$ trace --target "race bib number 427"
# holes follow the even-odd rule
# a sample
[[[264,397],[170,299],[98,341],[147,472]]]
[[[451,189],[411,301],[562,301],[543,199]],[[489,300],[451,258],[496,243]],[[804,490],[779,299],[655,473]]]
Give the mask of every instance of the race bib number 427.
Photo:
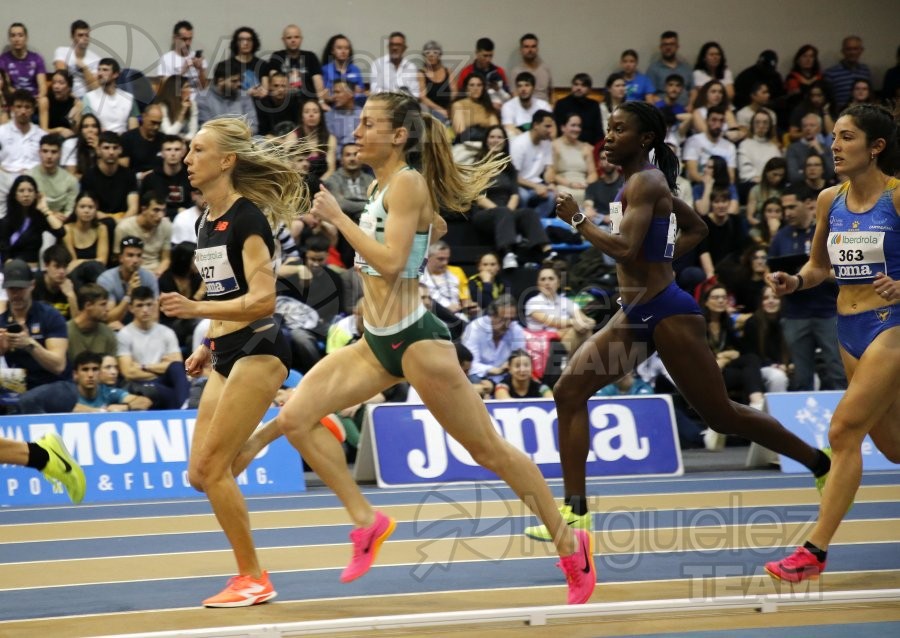
[[[206,284],[207,296],[215,297],[238,291],[239,287],[234,271],[230,263],[225,246],[213,246],[195,250],[195,263],[200,274]]]

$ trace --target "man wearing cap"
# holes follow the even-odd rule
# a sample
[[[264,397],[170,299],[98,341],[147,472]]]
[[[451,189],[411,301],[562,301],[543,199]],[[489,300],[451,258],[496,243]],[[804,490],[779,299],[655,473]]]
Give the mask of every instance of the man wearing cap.
[[[4,357],[9,368],[25,369],[25,382],[28,389],[63,379],[67,364],[66,357],[68,342],[66,323],[62,315],[49,305],[32,300],[34,277],[28,265],[20,259],[10,259],[3,268],[3,286],[8,297],[8,308],[0,317],[0,356]]]
[[[108,321],[113,328],[117,322],[122,322],[126,319],[131,301],[131,291],[139,286],[145,286],[151,288],[158,297],[159,292],[157,279],[149,270],[142,268],[143,256],[143,242],[139,237],[127,236],[120,240],[118,256],[119,266],[106,270],[97,278],[97,283],[105,288],[109,294],[109,304]]]

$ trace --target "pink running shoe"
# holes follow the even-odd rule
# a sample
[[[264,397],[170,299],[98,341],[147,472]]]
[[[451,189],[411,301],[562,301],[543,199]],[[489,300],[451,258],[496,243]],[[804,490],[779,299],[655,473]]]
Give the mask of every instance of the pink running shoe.
[[[810,551],[803,547],[798,547],[794,553],[784,559],[767,563],[764,568],[768,574],[778,580],[796,583],[809,579],[817,579],[826,568],[826,561],[820,561]]]
[[[565,574],[568,585],[568,604],[583,604],[589,600],[596,586],[597,576],[593,556],[593,540],[589,531],[575,529],[574,533],[577,541],[577,548],[575,553],[569,556],[562,557],[557,565]]]
[[[354,529],[350,534],[350,539],[353,545],[353,556],[350,563],[341,574],[340,581],[344,583],[348,583],[364,575],[371,567],[383,542],[392,534],[396,526],[396,520],[376,511],[374,523],[367,527]]]

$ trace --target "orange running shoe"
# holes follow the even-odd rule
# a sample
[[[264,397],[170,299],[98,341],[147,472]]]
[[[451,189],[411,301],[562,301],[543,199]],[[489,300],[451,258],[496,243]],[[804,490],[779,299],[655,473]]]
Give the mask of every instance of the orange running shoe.
[[[230,578],[224,590],[202,602],[205,607],[224,608],[249,606],[259,604],[274,599],[277,595],[268,576],[267,572],[263,571],[261,577],[257,579],[247,575],[240,575]]]

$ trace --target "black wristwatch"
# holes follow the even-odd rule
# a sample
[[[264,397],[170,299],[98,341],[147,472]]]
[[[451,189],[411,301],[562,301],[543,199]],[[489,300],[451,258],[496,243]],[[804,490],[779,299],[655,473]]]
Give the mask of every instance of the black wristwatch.
[[[586,215],[582,212],[579,211],[573,215],[570,225],[572,226],[572,228],[577,230],[577,226],[586,220]]]

